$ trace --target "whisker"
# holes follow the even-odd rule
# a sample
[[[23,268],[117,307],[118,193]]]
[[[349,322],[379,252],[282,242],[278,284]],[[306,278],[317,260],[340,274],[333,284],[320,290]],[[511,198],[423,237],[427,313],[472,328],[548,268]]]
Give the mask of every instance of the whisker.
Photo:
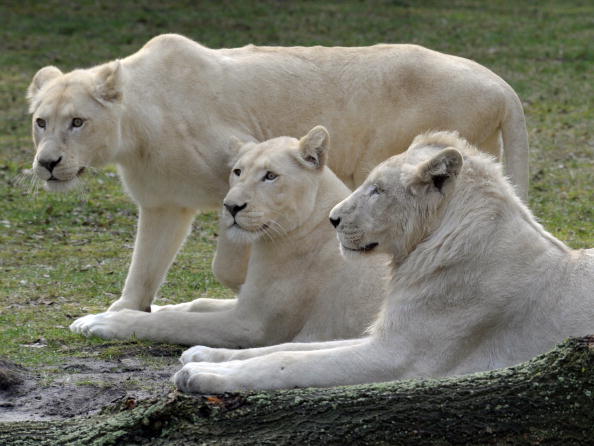
[[[76,182],[74,186],[74,189],[76,192],[78,200],[85,205],[88,201],[89,192],[85,181],[83,181],[79,178],[76,178]]]
[[[280,234],[284,236],[285,235],[288,233],[288,230],[282,225],[277,221],[273,219],[271,219],[270,222],[271,223],[275,225],[281,231]]]
[[[269,237],[272,243],[276,244],[280,243],[280,239],[285,235],[279,229],[274,226],[268,226],[267,229],[269,231],[270,235]]]
[[[277,225],[283,230],[285,234],[289,232],[277,221],[273,219],[271,221]],[[272,213],[282,217],[284,217],[285,214],[282,213],[278,211],[272,210],[271,211]]]
[[[280,238],[285,237],[288,232],[281,224],[274,220],[270,220],[269,223],[268,230],[274,234],[276,236],[273,241],[275,242]]]
[[[261,230],[262,233],[273,243],[275,243],[275,239],[274,238],[271,234],[270,231],[270,227],[263,227]]]
[[[40,181],[36,175],[32,174],[30,170],[27,169],[16,175],[11,181],[11,183],[14,187],[23,191],[27,194],[35,198],[37,196],[39,187]]]
[[[31,185],[29,189],[29,194],[31,194],[34,199],[37,199],[39,195],[39,188],[41,183],[41,179],[40,181],[36,176],[31,178]]]
[[[283,236],[282,232],[277,228],[274,226],[267,226],[267,228],[266,229],[271,236],[271,240],[273,235],[275,240]]]

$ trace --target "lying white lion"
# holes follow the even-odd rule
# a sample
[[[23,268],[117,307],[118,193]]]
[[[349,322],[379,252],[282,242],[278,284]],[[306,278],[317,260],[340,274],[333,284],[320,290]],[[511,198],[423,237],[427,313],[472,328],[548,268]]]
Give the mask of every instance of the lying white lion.
[[[319,122],[333,134],[334,148],[328,162],[337,175],[350,187],[360,184],[371,169],[389,156],[404,151],[416,134],[431,129],[455,129],[488,152],[504,158],[507,172],[524,197],[528,187],[528,144],[522,105],[511,87],[491,71],[474,62],[412,45],[380,45],[362,48],[291,48],[247,46],[243,48],[212,50],[178,35],[163,35],[150,40],[140,51],[121,60],[64,74],[55,67],[45,67],[35,75],[28,91],[36,152],[33,168],[50,190],[62,190],[76,183],[86,167],[116,162],[125,188],[139,206],[138,230],[132,261],[121,297],[109,309],[148,310],[199,209],[217,209],[227,191],[228,162],[225,148],[231,135],[245,141],[261,141],[282,135],[301,136]],[[220,281],[235,289],[243,282],[248,249],[241,253],[220,236],[213,269]]]
[[[371,261],[362,258],[348,263],[340,254],[334,231],[327,218],[329,212],[334,205],[349,195],[350,191],[326,166],[328,135],[324,127],[316,127],[300,140],[288,137],[275,138],[260,144],[236,144],[239,153],[230,175],[230,190],[225,198],[222,222],[232,239],[238,242],[251,242],[252,250],[247,277],[237,299],[198,299],[193,302],[162,307],[151,313],[129,310],[84,316],[70,325],[73,331],[109,339],[132,337],[190,345],[201,344],[223,347],[247,347],[273,345],[282,342],[342,339],[361,336],[377,316],[384,298],[388,276],[388,258],[381,256]],[[316,347],[296,344],[301,350]]]
[[[259,357],[257,349],[243,351],[244,360],[218,363],[193,361],[220,361],[230,356],[227,350],[191,348],[181,358],[186,364],[174,377],[180,390],[192,392],[219,392],[246,389],[267,389],[350,384],[392,380],[410,377],[433,377],[461,374],[513,365],[544,352],[566,337],[594,333],[594,250],[572,250],[544,230],[518,198],[491,157],[481,154],[454,133],[438,132],[417,137],[407,151],[382,163],[356,191],[331,211],[331,221],[336,226],[343,252],[356,256],[372,251],[391,254],[393,269],[391,290],[370,337],[355,341],[328,344],[327,348],[308,352],[283,352],[290,344],[276,346],[276,352]]]

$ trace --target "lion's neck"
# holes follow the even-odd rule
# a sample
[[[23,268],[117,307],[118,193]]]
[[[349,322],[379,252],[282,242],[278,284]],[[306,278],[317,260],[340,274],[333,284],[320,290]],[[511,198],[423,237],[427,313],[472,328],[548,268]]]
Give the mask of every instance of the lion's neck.
[[[135,199],[140,200],[140,194],[135,191],[151,188],[159,191],[159,196],[153,197],[162,205],[171,200],[175,188],[179,194],[175,198],[189,208],[217,209],[228,190],[228,178],[227,155],[224,150],[212,150],[221,147],[228,142],[229,133],[215,133],[206,124],[197,122],[194,111],[178,110],[168,115],[161,103],[161,99],[139,91],[137,86],[129,87],[129,79],[124,84],[123,102],[119,122],[119,144],[113,162],[120,166],[124,182]],[[171,187],[171,183],[176,183],[176,188]]]
[[[484,284],[487,288],[491,276],[497,271],[501,274],[520,275],[524,273],[531,275],[543,273],[552,257],[561,261],[569,256],[570,249],[546,231],[536,221],[529,210],[512,192],[511,185],[497,176],[490,182],[472,180],[458,186],[455,195],[448,205],[439,224],[402,262],[394,265],[393,276],[394,285],[399,288],[422,289],[424,283],[436,280],[441,280],[443,294],[449,296],[461,295],[460,284],[471,288]],[[530,258],[530,263],[519,260]]]

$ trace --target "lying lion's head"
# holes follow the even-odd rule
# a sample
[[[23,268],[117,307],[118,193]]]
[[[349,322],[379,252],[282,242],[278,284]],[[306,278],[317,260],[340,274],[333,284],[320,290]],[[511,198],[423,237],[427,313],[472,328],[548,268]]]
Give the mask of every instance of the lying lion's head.
[[[397,258],[404,258],[426,236],[439,216],[439,212],[448,201],[463,163],[462,155],[457,149],[441,142],[427,143],[427,141],[443,141],[443,138],[430,138],[431,135],[451,136],[447,141],[456,141],[457,136],[449,133],[441,132],[417,137],[406,152],[388,159],[373,170],[362,185],[343,201],[334,207],[330,214],[330,218],[337,231],[343,253],[359,252],[364,253],[375,251],[389,253]]]
[[[32,133],[36,151],[32,169],[38,177],[45,181],[49,190],[66,190],[76,183],[78,176],[88,167],[101,165],[111,160],[119,143],[119,117],[118,107],[121,101],[121,85],[120,63],[116,61],[90,70],[77,70],[64,74],[57,68],[50,66],[40,69],[34,77],[27,93],[32,117]]]
[[[229,237],[239,242],[252,242],[264,236],[273,239],[284,236],[302,225],[307,220],[314,210],[319,181],[326,162],[329,136],[325,128],[318,125],[300,140],[289,137],[278,137],[258,144],[252,143],[242,143],[237,140],[232,141],[231,149],[235,154],[230,175],[230,189],[224,200],[222,215],[223,226],[227,228]]]

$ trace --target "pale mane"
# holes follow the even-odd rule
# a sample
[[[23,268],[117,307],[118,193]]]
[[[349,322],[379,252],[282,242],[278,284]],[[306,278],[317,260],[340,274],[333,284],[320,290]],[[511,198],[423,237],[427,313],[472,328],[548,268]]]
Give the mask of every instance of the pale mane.
[[[461,152],[465,161],[458,178],[453,198],[448,204],[440,224],[409,256],[396,270],[393,281],[402,283],[402,277],[406,277],[406,281],[416,281],[448,266],[463,262],[469,262],[489,252],[502,241],[494,235],[503,223],[514,218],[516,227],[530,227],[542,239],[561,251],[568,251],[567,246],[547,232],[517,195],[513,186],[504,175],[500,164],[493,157],[478,150],[456,132],[440,131],[432,131],[416,136],[411,145],[411,149],[430,146],[438,148],[453,147]]]
[[[454,147],[468,154],[479,154],[478,150],[473,146],[456,131],[439,131],[431,130],[423,133],[415,137],[410,146],[413,150],[418,147],[435,146],[441,148],[450,147]]]

